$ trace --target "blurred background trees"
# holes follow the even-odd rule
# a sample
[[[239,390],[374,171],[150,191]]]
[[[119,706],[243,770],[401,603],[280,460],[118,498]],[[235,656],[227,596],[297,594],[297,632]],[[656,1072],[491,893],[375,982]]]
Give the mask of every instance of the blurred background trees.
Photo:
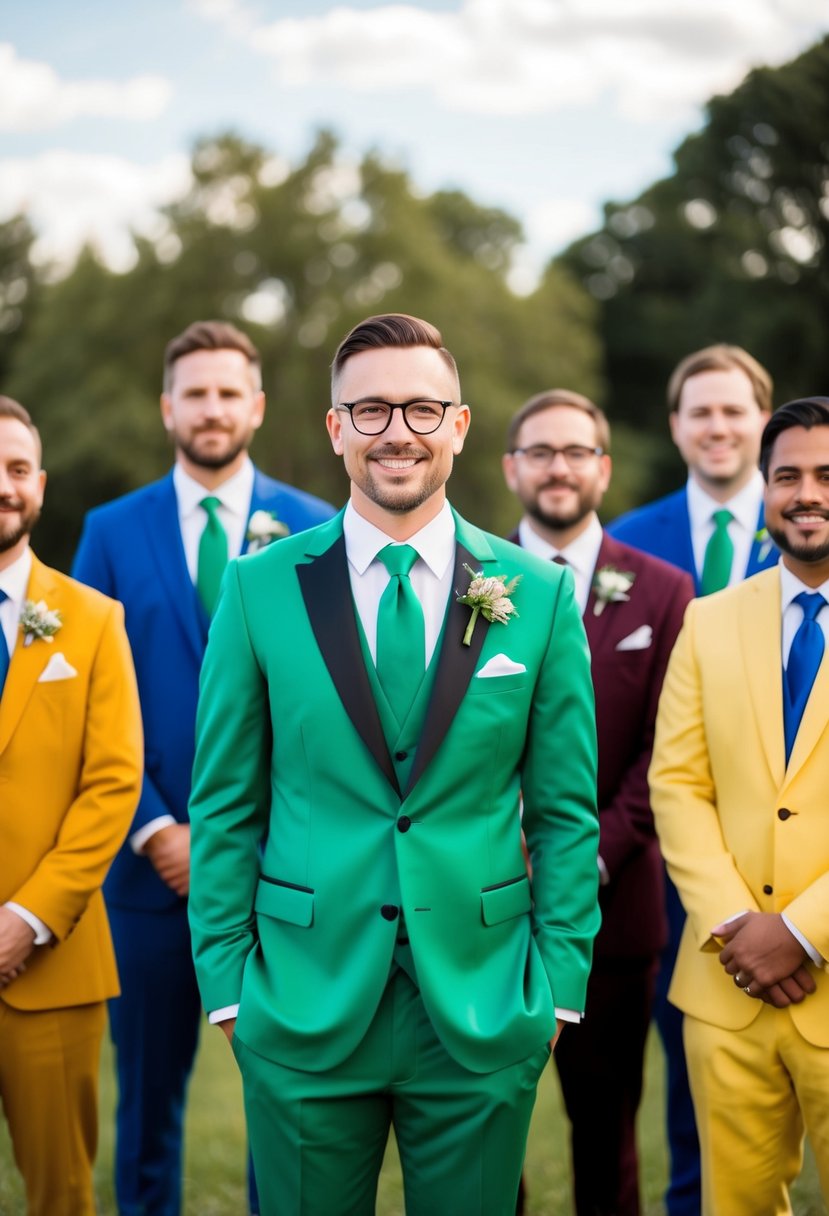
[[[639,501],[677,486],[684,469],[668,439],[664,388],[673,365],[688,352],[718,340],[744,345],[774,376],[776,406],[797,396],[829,393],[829,39],[825,39],[781,69],[756,69],[730,96],[716,97],[707,106],[704,129],[686,139],[675,153],[675,172],[626,204],[607,204],[602,228],[575,243],[560,260],[600,302],[599,321],[611,415],[660,440],[638,465],[635,496]]]
[[[344,475],[323,431],[330,359],[339,340],[358,319],[377,311],[405,310],[436,322],[457,358],[474,425],[452,480],[452,500],[481,525],[505,533],[517,515],[498,468],[507,418],[527,396],[555,385],[580,390],[606,406],[614,428],[615,471],[605,517],[678,484],[684,472],[668,440],[663,389],[674,362],[695,347],[720,339],[744,345],[771,369],[777,383],[776,400],[829,390],[829,258],[829,38],[783,68],[755,70],[732,95],[711,100],[704,127],[676,150],[674,173],[627,203],[608,203],[603,225],[550,263],[532,295],[517,297],[507,285],[512,256],[522,234],[515,219],[455,191],[419,195],[406,173],[372,152],[357,166],[343,162],[335,135],[322,131],[299,166],[230,132],[204,139],[193,149],[191,189],[164,213],[153,236],[136,238],[137,260],[128,273],[112,273],[88,249],[62,279],[30,262],[31,230],[22,216],[0,226],[0,389],[29,407],[43,433],[50,487],[36,545],[45,560],[68,567],[86,508],[159,476],[171,459],[158,414],[163,345],[195,318],[226,317],[247,330],[262,352],[268,414],[253,455],[265,470],[340,504],[347,494]]]

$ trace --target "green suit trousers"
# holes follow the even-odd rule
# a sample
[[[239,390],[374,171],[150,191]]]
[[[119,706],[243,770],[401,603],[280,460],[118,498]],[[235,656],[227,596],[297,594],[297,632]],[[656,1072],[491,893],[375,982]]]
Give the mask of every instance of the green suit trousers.
[[[234,1049],[244,1080],[245,1107],[263,1216],[373,1216],[377,1185],[390,1127],[394,1128],[402,1166],[407,1216],[514,1216],[519,1180],[538,1079],[551,1053],[547,1043],[526,1060],[489,1074],[469,1072],[451,1058],[439,1041],[425,1011],[419,991],[404,970],[395,966],[373,1022],[356,1051],[338,1067],[323,1073],[302,1072],[267,1060],[234,1039]]]

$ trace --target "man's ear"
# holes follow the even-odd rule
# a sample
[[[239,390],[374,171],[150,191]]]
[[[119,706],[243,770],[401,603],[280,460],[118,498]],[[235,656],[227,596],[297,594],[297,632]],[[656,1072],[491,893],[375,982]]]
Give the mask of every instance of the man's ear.
[[[343,456],[342,427],[342,420],[339,411],[331,407],[326,414],[326,426],[334,452],[338,455]]]

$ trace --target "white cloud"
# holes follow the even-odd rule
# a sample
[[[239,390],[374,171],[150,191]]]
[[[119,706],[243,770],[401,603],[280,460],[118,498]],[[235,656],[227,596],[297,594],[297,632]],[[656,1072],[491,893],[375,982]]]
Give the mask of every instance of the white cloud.
[[[782,63],[829,27],[824,0],[712,0],[625,0],[577,0],[465,0],[452,12],[427,10],[411,4],[381,4],[366,10],[339,5],[316,15],[262,23],[243,0],[191,0],[191,7],[204,18],[220,22],[231,35],[247,40],[254,49],[272,58],[282,86],[305,86],[333,81],[358,92],[427,89],[446,107],[460,111],[509,115],[549,112],[608,96],[629,115],[643,119],[681,113],[715,93],[733,88],[752,65]]]
[[[54,127],[80,117],[102,117],[132,120],[148,120],[156,118],[166,109],[172,93],[169,83],[159,76],[141,75],[124,81],[96,80],[68,81],[61,79],[52,67],[45,63],[19,58],[12,44],[0,42],[0,130],[21,132]]]
[[[54,150],[30,159],[0,159],[0,221],[23,211],[39,235],[33,250],[33,258],[40,263],[52,265],[58,272],[69,269],[83,243],[92,244],[111,268],[124,271],[134,264],[135,252],[130,229],[162,243],[167,229],[157,208],[186,192],[191,180],[188,156],[173,154],[154,164],[143,166],[118,157]]]

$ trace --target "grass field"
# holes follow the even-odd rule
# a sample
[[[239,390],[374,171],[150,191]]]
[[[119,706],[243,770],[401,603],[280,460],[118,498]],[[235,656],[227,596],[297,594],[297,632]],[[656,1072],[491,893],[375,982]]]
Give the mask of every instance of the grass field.
[[[246,1212],[244,1174],[245,1146],[240,1084],[234,1061],[221,1033],[205,1027],[191,1090],[187,1128],[185,1216],[242,1216]],[[567,1135],[554,1069],[549,1067],[542,1080],[529,1141],[526,1170],[530,1216],[567,1216],[570,1212]],[[662,1113],[662,1053],[653,1035],[649,1044],[645,1093],[638,1120],[644,1216],[663,1216],[662,1198],[667,1168]],[[110,1048],[106,1043],[102,1063],[101,1098],[101,1138],[96,1180],[100,1216],[115,1216],[111,1178],[114,1092]],[[0,1128],[0,1216],[24,1216],[22,1190],[14,1165],[4,1124]],[[392,1143],[387,1154],[378,1196],[377,1216],[404,1216],[399,1164]],[[826,1216],[827,1209],[820,1198],[813,1161],[807,1151],[806,1165],[795,1189],[794,1208],[796,1216]],[[462,1213],[435,1213],[435,1216],[466,1216]]]

